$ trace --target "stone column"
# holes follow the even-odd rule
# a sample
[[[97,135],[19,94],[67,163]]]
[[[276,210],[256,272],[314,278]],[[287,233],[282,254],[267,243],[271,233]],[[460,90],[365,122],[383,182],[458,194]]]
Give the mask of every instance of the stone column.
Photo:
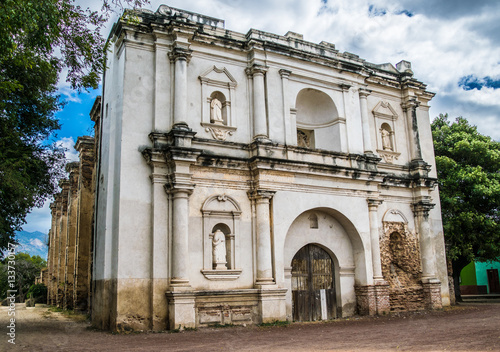
[[[76,260],[76,243],[78,224],[78,218],[77,214],[78,210],[79,186],[79,162],[73,162],[66,165],[66,170],[69,174],[68,208],[66,242],[66,251],[64,296],[64,301],[63,305],[65,309],[73,309],[74,297],[75,266]]]
[[[74,309],[82,311],[88,311],[90,300],[89,294],[91,290],[91,274],[90,272],[92,256],[92,233],[94,208],[94,196],[93,177],[95,162],[95,154],[94,150],[95,144],[94,138],[90,137],[78,137],[75,148],[79,153],[80,157],[78,211],[77,220],[78,228],[77,226],[75,277],[74,285],[75,289],[74,294]]]
[[[297,132],[292,130],[291,123],[289,116],[290,112],[290,108],[288,104],[287,96],[289,79],[291,72],[287,70],[281,69],[279,72],[281,77],[282,83],[283,115],[284,136],[285,144],[293,144],[292,134]]]
[[[383,201],[376,199],[368,199],[369,214],[370,230],[371,246],[372,258],[373,274],[373,278],[375,282],[379,281],[383,281],[383,280],[380,251],[379,238],[379,229],[378,212],[378,207]]]
[[[427,202],[418,202],[413,205],[413,210],[417,220],[419,236],[421,256],[422,266],[422,284],[427,307],[431,309],[437,309],[442,307],[440,283],[436,276],[436,261],[429,220],[429,212],[435,205]]]
[[[349,85],[343,84],[339,86],[342,90],[343,102],[343,111],[344,115],[341,123],[339,127],[341,142],[340,140],[341,147],[341,151],[344,152],[349,152],[349,146],[347,134],[347,116],[348,98],[348,94],[351,86]]]
[[[267,127],[266,106],[265,83],[264,78],[267,67],[262,66],[258,65],[255,65],[247,70],[247,73],[253,77],[253,117],[254,135],[254,139],[267,139],[268,137]]]
[[[372,148],[371,137],[370,133],[369,118],[367,103],[367,96],[372,92],[365,89],[360,89],[359,92],[360,102],[360,106],[362,123],[363,141],[364,149],[364,153],[373,154]]]
[[[174,65],[174,70],[175,74],[174,79],[174,115],[173,119],[174,125],[180,123],[186,124],[187,114],[187,65],[191,55],[191,50],[176,48],[170,54],[170,58]]]
[[[258,190],[251,193],[250,197],[255,200],[256,214],[256,225],[257,247],[257,268],[256,285],[270,285],[275,283],[273,276],[272,267],[271,233],[270,222],[270,201],[275,192],[271,191]]]
[[[410,156],[412,161],[421,161],[422,159],[420,143],[419,137],[418,124],[416,110],[419,104],[415,97],[409,97],[402,105],[406,118],[408,131],[410,152]]]
[[[189,279],[188,265],[189,261],[188,238],[189,233],[188,229],[189,225],[189,208],[188,199],[193,189],[178,189],[174,188],[169,190],[172,195],[173,202],[172,247],[172,268],[170,285],[174,288],[176,287],[183,288],[181,287],[190,288]]]

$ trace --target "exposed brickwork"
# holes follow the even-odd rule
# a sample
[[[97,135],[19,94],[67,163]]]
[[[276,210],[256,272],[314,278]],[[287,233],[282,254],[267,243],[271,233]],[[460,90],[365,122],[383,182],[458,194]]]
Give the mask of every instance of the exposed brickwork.
[[[371,285],[367,285],[365,286],[356,286],[355,289],[357,304],[358,314],[363,315],[372,315],[376,314],[377,308],[377,302],[376,298],[375,287]]]
[[[434,282],[425,282],[422,284],[424,297],[426,304],[426,308],[431,309],[438,309],[442,308],[441,291],[441,286],[439,281]]]
[[[385,282],[380,282],[375,284],[376,306],[376,310],[377,314],[382,315],[387,314],[390,310],[390,289],[389,285]]]
[[[390,311],[409,311],[425,309],[426,305],[423,288],[421,282],[421,266],[419,245],[417,236],[409,231],[406,224],[401,222],[384,222],[384,233],[380,241],[382,268],[384,278],[388,283]]]

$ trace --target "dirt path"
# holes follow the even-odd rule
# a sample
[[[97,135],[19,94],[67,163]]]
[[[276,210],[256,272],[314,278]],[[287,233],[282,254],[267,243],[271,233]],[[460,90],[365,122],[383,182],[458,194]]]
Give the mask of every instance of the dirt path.
[[[412,313],[397,316],[353,318],[319,323],[294,323],[284,327],[239,327],[204,329],[174,333],[145,333],[125,335],[118,335],[91,330],[88,323],[83,320],[70,319],[60,313],[47,312],[48,309],[16,307],[16,345],[8,343],[7,328],[9,316],[6,307],[0,307],[0,351],[197,351],[407,351],[500,351],[500,304],[495,304],[469,304],[441,311]]]

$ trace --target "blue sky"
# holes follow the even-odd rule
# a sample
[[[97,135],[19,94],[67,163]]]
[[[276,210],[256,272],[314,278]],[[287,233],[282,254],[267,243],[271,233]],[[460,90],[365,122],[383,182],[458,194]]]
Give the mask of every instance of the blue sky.
[[[451,118],[462,116],[478,127],[480,132],[500,141],[500,1],[492,0],[356,0],[178,0],[162,1],[152,0],[147,9],[154,11],[164,2],[173,7],[203,14],[226,20],[226,29],[244,33],[253,28],[282,35],[289,31],[304,34],[304,40],[316,43],[323,41],[334,43],[338,51],[354,53],[372,63],[397,63],[402,60],[410,61],[416,78],[428,85],[428,90],[436,93],[436,97],[430,102],[430,113],[431,119],[441,113],[448,113]],[[79,135],[89,134],[92,125],[88,115],[98,91],[78,95],[70,91],[66,83],[61,79],[60,91],[69,101],[66,107],[58,115],[63,126],[57,137],[64,145],[70,147]],[[25,230],[47,232],[50,226],[50,214],[47,203],[43,209],[35,209],[29,217]],[[101,0],[76,0],[83,6],[98,10],[102,4]],[[74,159],[76,152],[69,150],[68,156]],[[112,27],[109,23],[106,33]]]

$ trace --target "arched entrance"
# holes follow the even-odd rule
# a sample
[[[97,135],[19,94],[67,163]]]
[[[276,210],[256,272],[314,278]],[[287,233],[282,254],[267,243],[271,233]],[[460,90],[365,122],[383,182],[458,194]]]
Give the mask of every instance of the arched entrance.
[[[292,263],[292,302],[293,320],[298,321],[310,321],[331,319],[336,318],[336,300],[334,271],[334,263],[331,257],[325,250],[318,246],[313,244],[308,244],[300,249],[293,258]]]

